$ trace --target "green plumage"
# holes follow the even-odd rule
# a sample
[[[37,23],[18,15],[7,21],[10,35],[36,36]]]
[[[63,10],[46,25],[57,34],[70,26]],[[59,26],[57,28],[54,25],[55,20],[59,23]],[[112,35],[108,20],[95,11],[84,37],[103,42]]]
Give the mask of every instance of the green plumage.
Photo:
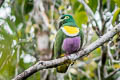
[[[53,52],[54,54],[54,58],[58,58],[62,57],[66,55],[66,53],[63,49],[62,46],[64,39],[68,38],[75,37],[75,36],[69,36],[64,33],[61,28],[62,27],[66,26],[70,26],[79,28],[79,34],[77,36],[79,36],[81,40],[80,48],[81,48],[83,41],[83,35],[82,30],[78,27],[77,26],[72,16],[71,15],[64,15],[59,19],[61,20],[59,24],[60,25],[59,28],[60,28],[57,33],[54,44]],[[71,61],[69,60],[63,63],[59,66],[57,68],[57,72],[64,73],[66,72],[68,68],[71,63]],[[65,17],[67,16],[68,18]]]

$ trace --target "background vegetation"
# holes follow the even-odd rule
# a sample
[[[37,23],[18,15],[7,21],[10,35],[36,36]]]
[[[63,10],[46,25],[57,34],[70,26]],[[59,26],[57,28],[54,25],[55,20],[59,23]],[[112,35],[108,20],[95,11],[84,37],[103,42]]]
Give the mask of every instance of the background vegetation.
[[[5,0],[1,7],[0,8],[0,80],[10,80],[17,75],[36,63],[37,61],[42,60],[50,60],[52,55],[52,51],[51,51],[55,35],[58,29],[58,18],[63,14],[72,14],[78,26],[83,30],[85,38],[84,39],[84,47],[90,44],[110,30],[117,24],[120,22],[120,1],[118,0]],[[75,64],[70,67],[67,73],[63,74],[57,73],[54,69],[42,70],[27,78],[27,80],[103,80],[107,79],[112,80],[120,80],[120,71],[117,70],[120,68],[120,34],[118,33],[115,37],[105,44],[95,50],[86,57],[83,57],[83,58],[76,61]],[[114,74],[112,75],[109,74]]]

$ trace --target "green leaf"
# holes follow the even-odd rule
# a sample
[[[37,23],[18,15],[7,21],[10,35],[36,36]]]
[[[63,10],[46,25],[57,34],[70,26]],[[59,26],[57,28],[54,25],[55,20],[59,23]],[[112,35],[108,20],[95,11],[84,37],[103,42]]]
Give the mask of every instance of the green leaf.
[[[78,26],[81,27],[82,24],[86,24],[88,20],[87,13],[84,11],[80,11],[82,12],[76,12],[74,16],[74,18]]]
[[[16,33],[17,30],[16,29],[15,23],[12,21],[11,21],[9,17],[6,19],[5,20],[8,24],[13,33]]]
[[[113,16],[112,22],[113,26],[115,22],[118,17],[118,16],[120,13],[120,8],[118,8],[115,12]]]
[[[24,9],[25,14],[28,14],[33,8],[33,2],[34,4],[33,0],[25,0]]]
[[[71,0],[72,7],[73,13],[75,13],[81,11],[85,11],[85,10],[82,4],[76,0]]]
[[[89,6],[92,10],[95,14],[98,4],[98,0],[88,0],[87,2]]]
[[[14,36],[9,34],[3,27],[0,27],[0,36],[1,36],[4,38],[0,40],[0,53],[2,53],[2,56],[0,58],[0,76],[1,74],[4,78],[1,79],[3,80],[9,80],[14,76],[16,61],[16,57],[14,57],[16,51],[13,53],[14,48],[12,48],[13,40]]]
[[[114,2],[118,5],[116,6],[120,7],[120,0],[114,0]]]

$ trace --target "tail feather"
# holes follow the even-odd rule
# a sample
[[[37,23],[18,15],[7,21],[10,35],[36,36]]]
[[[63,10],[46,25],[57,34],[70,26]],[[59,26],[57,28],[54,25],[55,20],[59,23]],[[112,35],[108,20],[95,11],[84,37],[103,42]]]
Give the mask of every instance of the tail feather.
[[[57,67],[57,72],[61,73],[65,73],[67,70],[69,66],[70,65],[62,65]]]
[[[65,61],[67,62],[61,63],[63,64],[57,67],[57,72],[61,73],[65,73],[67,70],[72,61],[70,60]]]

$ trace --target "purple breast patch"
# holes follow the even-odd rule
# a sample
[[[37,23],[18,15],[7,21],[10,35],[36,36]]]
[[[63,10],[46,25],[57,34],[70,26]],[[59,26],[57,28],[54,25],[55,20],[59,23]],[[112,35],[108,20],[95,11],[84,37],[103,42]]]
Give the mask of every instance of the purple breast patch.
[[[80,37],[74,37],[72,38],[65,38],[62,45],[62,49],[67,53],[69,54],[74,52],[80,49],[80,44],[81,42]]]

